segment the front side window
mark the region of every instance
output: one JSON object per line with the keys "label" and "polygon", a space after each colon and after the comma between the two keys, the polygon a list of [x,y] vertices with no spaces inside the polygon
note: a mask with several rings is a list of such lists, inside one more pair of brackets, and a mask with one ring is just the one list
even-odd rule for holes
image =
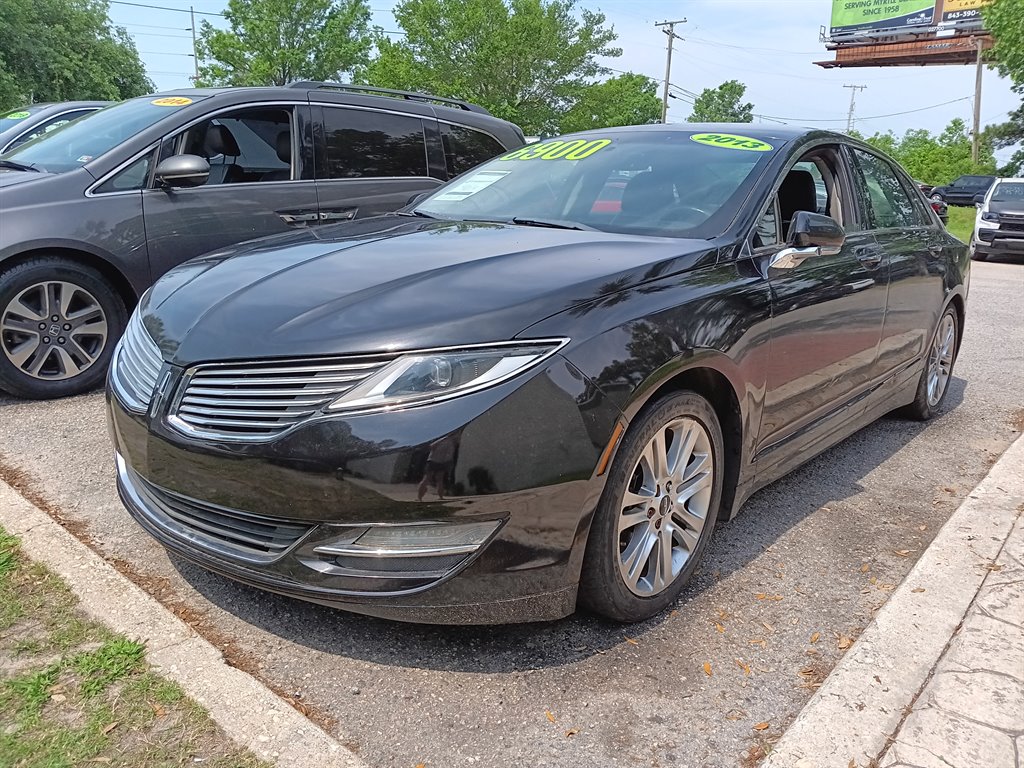
{"label": "front side window", "polygon": [[883,159],[871,153],[855,148],[853,152],[860,169],[863,182],[862,190],[866,196],[866,204],[868,208],[868,218],[873,229],[882,229],[912,226],[920,223],[913,201],[890,165]]}
{"label": "front side window", "polygon": [[326,151],[326,167],[317,173],[318,178],[334,179],[427,176],[426,144],[421,119],[412,117],[381,112],[331,107],[324,107],[324,140]]}
{"label": "front side window", "polygon": [[[174,114],[182,106],[175,106],[173,97],[156,98],[146,96],[106,107],[68,123],[6,153],[5,157],[40,170],[52,173],[63,173],[76,169],[111,150],[150,126]],[[189,104],[207,97],[196,96],[185,100]]]}
{"label": "front side window", "polygon": [[637,130],[564,137],[525,146],[502,155],[474,169],[436,191],[415,208],[425,215],[460,220],[512,222],[516,219],[554,220],[609,232],[674,237],[711,237],[723,232],[735,216],[751,185],[779,147],[754,139],[677,131],[649,131]]}
{"label": "front side window", "polygon": [[450,177],[458,175],[504,152],[505,148],[494,138],[482,132],[466,127],[442,123],[440,127],[446,162]]}
{"label": "front side window", "polygon": [[796,163],[784,176],[781,185],[755,227],[753,242],[755,248],[782,244],[786,241],[792,220],[799,211],[829,215],[849,230],[853,225],[849,206],[845,205],[838,191],[843,188],[840,182],[838,154],[836,148],[820,148]]}
{"label": "front side window", "polygon": [[155,150],[140,158],[110,178],[94,190],[98,194],[117,192],[139,190],[146,186]]}
{"label": "front side window", "polygon": [[222,114],[194,125],[185,132],[180,142],[179,154],[193,154],[207,159],[212,169],[206,186],[226,184],[274,181],[285,181],[292,178],[293,138],[291,109],[283,107],[261,107],[240,110]]}

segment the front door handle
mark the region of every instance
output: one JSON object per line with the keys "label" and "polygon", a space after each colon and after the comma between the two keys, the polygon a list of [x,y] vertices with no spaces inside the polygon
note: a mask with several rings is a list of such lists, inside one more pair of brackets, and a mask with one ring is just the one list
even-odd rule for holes
{"label": "front door handle", "polygon": [[864,246],[855,249],[855,256],[864,265],[870,267],[878,266],[881,262],[883,255],[882,251],[878,247],[868,246]]}

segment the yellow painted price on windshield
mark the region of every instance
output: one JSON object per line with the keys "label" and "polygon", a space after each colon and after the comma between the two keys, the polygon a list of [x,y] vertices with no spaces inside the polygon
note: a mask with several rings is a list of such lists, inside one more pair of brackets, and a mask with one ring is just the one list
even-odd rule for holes
{"label": "yellow painted price on windshield", "polygon": [[612,143],[610,139],[577,139],[568,141],[556,140],[527,145],[501,157],[500,160],[528,160],[535,159],[550,160],[563,159],[575,161],[589,157]]}

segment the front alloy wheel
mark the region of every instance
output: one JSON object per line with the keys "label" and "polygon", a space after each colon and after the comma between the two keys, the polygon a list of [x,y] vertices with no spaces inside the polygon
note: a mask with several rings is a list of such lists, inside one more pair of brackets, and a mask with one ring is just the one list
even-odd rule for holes
{"label": "front alloy wheel", "polygon": [[589,533],[579,589],[579,602],[601,616],[624,622],[640,621],[655,615],[674,602],[694,572],[713,531],[721,502],[724,472],[723,438],[717,415],[708,401],[694,392],[684,391],[667,395],[646,408],[632,423],[618,448]]}
{"label": "front alloy wheel", "polygon": [[682,417],[660,427],[642,451],[621,501],[622,508],[619,517],[619,572],[626,586],[636,595],[648,597],[661,593],[669,587],[695,552],[707,519],[714,482],[714,467],[710,438],[704,427],[692,418]]}
{"label": "front alloy wheel", "polygon": [[96,297],[79,285],[63,281],[45,281],[30,285],[9,301],[0,318],[0,344],[8,360],[22,372],[34,378],[51,381],[61,381],[78,376],[94,364],[106,345],[108,330],[106,314]]}
{"label": "front alloy wheel", "polygon": [[16,396],[37,399],[55,398],[81,393],[102,384],[114,346],[123,331],[127,320],[127,309],[124,301],[108,279],[90,267],[59,255],[32,257],[0,271],[0,389]]}

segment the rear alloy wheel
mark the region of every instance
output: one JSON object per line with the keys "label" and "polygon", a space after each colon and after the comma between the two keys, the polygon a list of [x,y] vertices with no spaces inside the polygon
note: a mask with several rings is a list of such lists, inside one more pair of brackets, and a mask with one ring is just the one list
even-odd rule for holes
{"label": "rear alloy wheel", "polygon": [[30,260],[0,274],[0,388],[18,396],[39,399],[65,396],[85,391],[99,385],[104,378],[112,347],[124,329],[126,311],[121,299],[105,279],[87,267],[59,258],[50,257]]}
{"label": "rear alloy wheel", "polygon": [[918,420],[927,420],[935,416],[947,394],[958,351],[958,316],[954,307],[950,306],[943,313],[934,332],[929,346],[924,368],[919,382],[915,400],[902,411],[905,416]]}
{"label": "rear alloy wheel", "polygon": [[938,193],[933,193],[935,194],[930,195],[930,200],[938,202],[945,202],[945,201],[942,195]]}
{"label": "rear alloy wheel", "polygon": [[630,429],[620,447],[590,533],[579,600],[596,613],[618,621],[639,621],[653,616],[675,601],[693,572],[714,528],[721,497],[723,469],[722,436],[718,420],[708,401],[696,394],[686,391],[663,398]]}

